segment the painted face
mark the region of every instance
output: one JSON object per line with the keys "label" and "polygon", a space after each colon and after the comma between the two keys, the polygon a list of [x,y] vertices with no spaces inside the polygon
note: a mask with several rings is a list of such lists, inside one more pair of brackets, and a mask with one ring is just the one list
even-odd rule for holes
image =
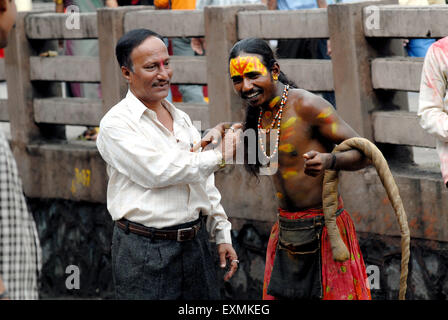
{"label": "painted face", "polygon": [[0,0],[0,48],[7,46],[7,41],[8,35],[10,31],[14,25],[17,12],[16,9],[15,2],[10,0]]}
{"label": "painted face", "polygon": [[131,52],[131,58],[133,65],[133,71],[130,71],[128,78],[130,88],[136,97],[144,102],[153,103],[159,102],[169,94],[170,82],[172,75],[172,70],[169,63],[169,56],[168,51],[163,41],[155,37],[149,37]]}
{"label": "painted face", "polygon": [[256,56],[238,56],[237,58],[231,59],[230,64],[230,73],[231,77],[238,76],[243,76],[248,73],[257,72],[264,76],[267,74],[267,70],[265,66],[261,63],[260,59]]}
{"label": "painted face", "polygon": [[275,86],[271,78],[271,76],[266,67],[262,62],[262,57],[256,54],[242,53],[235,58],[230,60],[230,73],[233,83],[235,92],[251,106],[259,106],[263,104],[268,104],[274,96]]}

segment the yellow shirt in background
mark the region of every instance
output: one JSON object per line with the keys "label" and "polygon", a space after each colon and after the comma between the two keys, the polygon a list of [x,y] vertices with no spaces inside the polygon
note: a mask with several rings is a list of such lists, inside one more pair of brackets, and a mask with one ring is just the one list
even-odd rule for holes
{"label": "yellow shirt in background", "polygon": [[195,10],[196,0],[154,0],[154,5],[156,8],[163,9],[168,9],[169,7],[170,1],[171,3],[171,9],[176,10]]}

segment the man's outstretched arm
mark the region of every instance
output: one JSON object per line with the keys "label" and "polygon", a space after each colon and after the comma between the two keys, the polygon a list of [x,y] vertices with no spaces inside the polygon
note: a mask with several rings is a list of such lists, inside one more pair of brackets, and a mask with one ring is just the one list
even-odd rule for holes
{"label": "man's outstretched arm", "polygon": [[[324,99],[316,95],[309,93],[304,99],[300,107],[305,110],[305,119],[313,126],[315,126],[323,138],[334,144],[338,144],[348,139],[359,136],[337,113],[333,106]],[[343,152],[339,152],[335,154],[318,152],[314,150],[310,150],[303,155],[305,162],[305,173],[312,176],[316,176],[328,169],[353,171],[361,169],[371,164],[370,159],[366,158],[363,153],[354,149]]]}

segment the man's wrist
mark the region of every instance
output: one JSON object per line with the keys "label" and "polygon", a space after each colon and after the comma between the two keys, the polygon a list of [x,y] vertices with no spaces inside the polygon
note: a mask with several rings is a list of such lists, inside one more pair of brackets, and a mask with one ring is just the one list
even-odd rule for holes
{"label": "man's wrist", "polygon": [[225,244],[232,245],[232,240],[230,230],[221,230],[217,231],[215,239],[216,246],[218,246],[222,244]]}
{"label": "man's wrist", "polygon": [[213,149],[213,150],[217,156],[217,163],[221,169],[222,168],[225,166],[225,159],[221,151],[217,148]]}
{"label": "man's wrist", "polygon": [[331,156],[329,169],[331,170],[335,170],[336,160],[336,155],[334,153],[330,153]]}

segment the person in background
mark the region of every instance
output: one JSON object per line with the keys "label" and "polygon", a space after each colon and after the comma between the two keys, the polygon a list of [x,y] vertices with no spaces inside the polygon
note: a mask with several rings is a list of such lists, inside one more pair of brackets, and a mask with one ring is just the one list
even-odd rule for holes
{"label": "person in background", "polygon": [[445,37],[432,44],[427,51],[424,61],[421,78],[419,98],[419,105],[417,114],[420,120],[420,125],[430,134],[436,137],[436,149],[439,156],[443,182],[448,188],[448,105],[447,101],[448,81],[448,37]]}
{"label": "person in background", "polygon": [[[22,189],[22,184],[14,157],[9,147],[9,143],[1,130],[0,132],[0,299],[38,299],[39,275],[41,268],[41,248],[34,219],[28,209]],[[7,46],[8,35],[15,22],[16,14],[16,7],[13,0],[0,0],[0,48]]]}

